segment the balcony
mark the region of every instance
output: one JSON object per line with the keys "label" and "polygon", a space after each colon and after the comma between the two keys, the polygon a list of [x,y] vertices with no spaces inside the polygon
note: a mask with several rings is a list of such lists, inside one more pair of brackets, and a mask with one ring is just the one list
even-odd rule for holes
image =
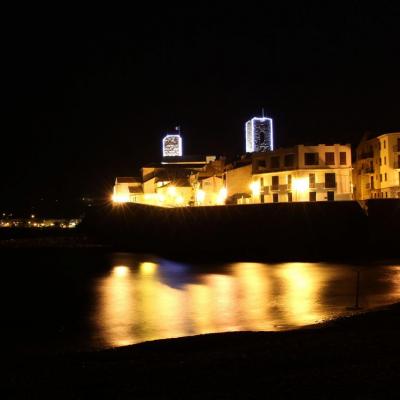
{"label": "balcony", "polygon": [[337,185],[336,182],[325,182],[325,189],[336,189]]}
{"label": "balcony", "polygon": [[400,169],[400,160],[398,161],[394,161],[393,168],[396,169]]}
{"label": "balcony", "polygon": [[271,185],[271,191],[278,191],[279,189],[279,184],[277,185],[273,185],[275,184]]}
{"label": "balcony", "polygon": [[393,147],[393,151],[396,152],[400,152],[400,144],[395,145]]}

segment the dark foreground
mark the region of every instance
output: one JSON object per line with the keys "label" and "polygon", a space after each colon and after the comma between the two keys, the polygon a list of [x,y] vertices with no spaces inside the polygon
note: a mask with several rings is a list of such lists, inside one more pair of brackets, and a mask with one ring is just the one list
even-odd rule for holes
{"label": "dark foreground", "polygon": [[11,398],[177,398],[216,399],[245,398],[339,398],[368,399],[397,398],[400,373],[399,357],[400,351],[400,304],[384,309],[337,320],[321,327],[284,332],[246,332],[208,335],[159,341],[94,353],[82,353],[39,358],[19,359],[11,358],[6,365],[6,389],[12,393]]}

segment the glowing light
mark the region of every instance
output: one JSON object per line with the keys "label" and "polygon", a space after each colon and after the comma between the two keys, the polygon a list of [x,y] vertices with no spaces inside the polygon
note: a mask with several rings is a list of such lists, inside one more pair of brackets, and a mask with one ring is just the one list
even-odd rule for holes
{"label": "glowing light", "polygon": [[217,196],[216,203],[220,205],[225,204],[225,203],[227,196],[227,190],[224,186],[223,188],[221,188]]}
{"label": "glowing light", "polygon": [[32,213],[31,218],[34,219],[35,217],[34,213],[33,215]]}
{"label": "glowing light", "polygon": [[123,265],[119,266],[115,266],[112,271],[113,275],[114,275],[118,277],[124,277],[128,275],[129,273],[129,268],[126,266],[122,266]]}
{"label": "glowing light", "polygon": [[196,196],[196,201],[199,203],[203,203],[205,199],[205,192],[203,190],[199,189],[198,191],[197,189]]}
{"label": "glowing light", "polygon": [[115,203],[124,203],[129,202],[129,195],[125,194],[113,194],[112,197],[112,201]]}
{"label": "glowing light", "polygon": [[176,187],[174,186],[169,186],[167,190],[168,195],[172,196],[176,196]]}
{"label": "glowing light", "polygon": [[296,178],[295,180],[294,178],[292,183],[294,190],[295,190],[301,193],[305,193],[308,190],[309,184],[308,178]]}
{"label": "glowing light", "polygon": [[139,267],[139,270],[142,275],[154,275],[155,271],[156,272],[158,264],[150,262],[142,262]]}
{"label": "glowing light", "polygon": [[182,205],[184,203],[184,199],[183,197],[179,195],[180,196],[177,196],[175,200],[176,202],[176,204]]}
{"label": "glowing light", "polygon": [[173,157],[182,156],[182,139],[180,135],[178,134],[168,134],[163,138],[162,143],[162,147],[163,157]]}
{"label": "glowing light", "polygon": [[250,184],[250,188],[252,192],[253,196],[255,196],[255,197],[260,195],[261,189],[260,182],[258,181],[254,181]]}
{"label": "glowing light", "polygon": [[246,146],[246,152],[250,153],[253,152],[272,151],[274,147],[273,144],[273,121],[271,118],[263,117],[255,117],[250,120],[246,122],[245,126]]}

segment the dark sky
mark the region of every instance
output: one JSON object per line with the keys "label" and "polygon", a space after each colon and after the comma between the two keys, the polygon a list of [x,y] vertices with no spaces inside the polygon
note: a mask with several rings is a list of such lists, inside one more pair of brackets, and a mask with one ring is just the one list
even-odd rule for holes
{"label": "dark sky", "polygon": [[176,125],[182,126],[185,154],[238,154],[244,152],[244,122],[264,109],[275,122],[275,142],[279,147],[301,143],[357,142],[365,131],[384,132],[400,130],[400,14],[398,9],[386,9],[377,3],[369,9],[361,0],[343,8],[323,5],[317,8],[306,6],[273,7],[267,2],[258,7],[247,5],[216,8],[212,3],[182,7],[148,5],[147,9],[113,10],[46,9],[12,10],[5,14],[2,30],[2,88],[3,108],[1,147],[1,202],[6,203],[22,197],[28,199],[101,195],[112,189],[114,175],[135,175],[143,163],[159,160],[161,135]]}

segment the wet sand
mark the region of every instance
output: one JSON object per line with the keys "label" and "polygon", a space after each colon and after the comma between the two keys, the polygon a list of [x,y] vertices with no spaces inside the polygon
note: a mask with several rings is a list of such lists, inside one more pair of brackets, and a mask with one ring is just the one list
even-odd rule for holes
{"label": "wet sand", "polygon": [[400,341],[400,303],[388,307],[343,318],[324,324],[286,332],[245,332],[213,334],[150,342],[98,352],[66,354],[56,356],[17,358],[11,353],[4,359],[8,366],[5,376],[6,389],[12,394],[11,398],[156,398],[186,399],[277,398],[336,398],[369,399],[396,398],[398,394]]}

